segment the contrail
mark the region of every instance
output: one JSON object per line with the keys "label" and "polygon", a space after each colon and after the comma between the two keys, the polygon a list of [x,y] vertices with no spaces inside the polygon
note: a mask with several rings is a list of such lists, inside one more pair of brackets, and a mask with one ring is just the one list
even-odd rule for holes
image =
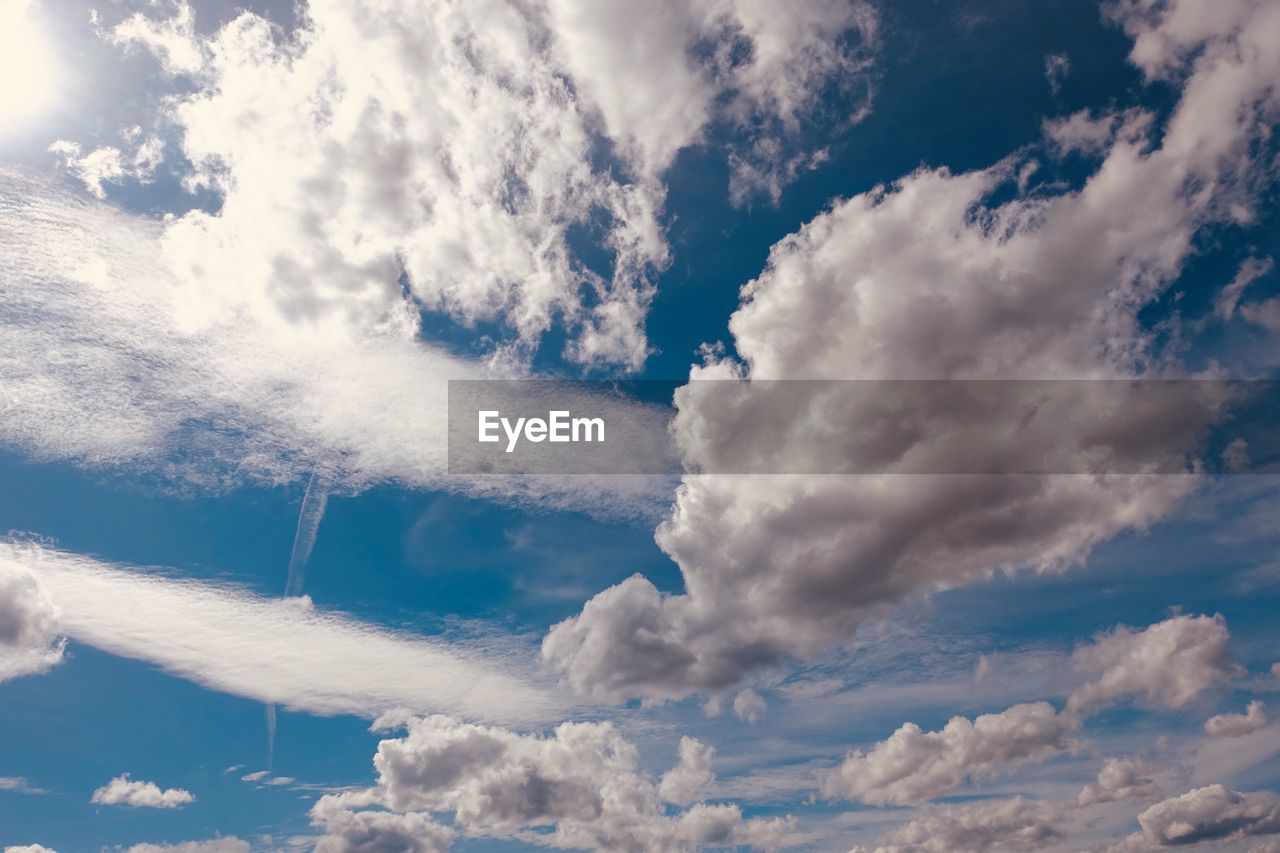
{"label": "contrail", "polygon": [[274,703],[268,703],[265,705],[268,741],[268,750],[266,766],[268,770],[273,769],[274,747],[276,728],[276,707]]}
{"label": "contrail", "polygon": [[[302,595],[305,568],[311,556],[319,526],[326,508],[330,481],[317,469],[312,474],[307,485],[299,512],[298,521],[290,558],[284,595],[289,597]],[[268,746],[267,768],[272,769],[276,729],[276,706],[269,702],[266,707]]]}
{"label": "contrail", "polygon": [[288,569],[285,596],[296,596],[301,594],[303,585],[305,568],[310,558],[320,523],[325,512],[330,485],[329,480],[324,474],[317,470],[310,477],[299,512],[296,532]]}

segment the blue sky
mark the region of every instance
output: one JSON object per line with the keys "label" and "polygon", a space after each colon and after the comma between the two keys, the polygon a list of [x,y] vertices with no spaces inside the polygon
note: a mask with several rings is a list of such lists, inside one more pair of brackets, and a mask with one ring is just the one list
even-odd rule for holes
{"label": "blue sky", "polygon": [[[445,467],[445,380],[525,377],[687,379],[1274,378],[1280,361],[1277,251],[1278,10],[1265,0],[1227,0],[1210,16],[1198,2],[809,2],[504,3],[316,2],[310,5],[19,0],[6,6],[7,78],[51,81],[0,98],[0,660],[0,846],[9,851],[488,850],[1145,850],[1173,846],[1264,852],[1280,842],[1278,487],[1273,475],[978,478],[914,475],[655,478],[461,478]],[[291,559],[305,563],[301,596],[283,596]],[[1167,423],[1136,420],[1155,440]]]}

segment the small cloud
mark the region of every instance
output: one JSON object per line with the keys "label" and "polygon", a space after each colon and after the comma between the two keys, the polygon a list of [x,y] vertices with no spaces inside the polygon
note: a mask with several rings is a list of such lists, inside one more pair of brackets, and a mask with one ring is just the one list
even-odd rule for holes
{"label": "small cloud", "polygon": [[1062,83],[1070,71],[1070,64],[1069,57],[1064,53],[1046,55],[1045,60],[1044,72],[1053,94],[1057,95],[1060,91]]}
{"label": "small cloud", "polygon": [[240,777],[242,781],[254,783],[266,779],[271,775],[269,770],[261,770],[246,774]]}
{"label": "small cloud", "polygon": [[153,782],[131,780],[127,772],[113,779],[106,785],[96,790],[92,795],[91,802],[100,805],[127,805],[133,807],[164,808],[176,808],[194,802],[195,798],[189,791],[180,788],[162,789]]}
{"label": "small cloud", "polygon": [[46,794],[49,792],[42,789],[31,785],[29,781],[24,777],[0,777],[0,791],[7,791],[25,794],[36,795]]}

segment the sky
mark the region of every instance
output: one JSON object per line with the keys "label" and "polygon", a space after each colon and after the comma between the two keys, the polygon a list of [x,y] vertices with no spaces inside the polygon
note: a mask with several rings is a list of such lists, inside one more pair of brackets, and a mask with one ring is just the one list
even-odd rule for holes
{"label": "sky", "polygon": [[[1280,482],[1266,417],[1245,414],[1241,394],[1273,395],[1280,375],[1280,6],[1270,0],[955,0],[651,0],[314,0],[303,2],[0,0],[0,846],[4,853],[338,851],[1015,851],[1280,850]],[[456,381],[549,381],[571,401],[674,448],[676,470],[628,470],[639,449],[609,444],[590,471],[481,474],[451,468]],[[1150,399],[1131,392],[1136,380],[1196,380]]]}

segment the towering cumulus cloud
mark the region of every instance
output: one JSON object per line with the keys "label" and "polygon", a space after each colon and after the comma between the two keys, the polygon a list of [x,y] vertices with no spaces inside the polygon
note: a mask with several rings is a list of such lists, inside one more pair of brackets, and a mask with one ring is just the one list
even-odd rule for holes
{"label": "towering cumulus cloud", "polygon": [[[773,247],[764,273],[746,285],[730,326],[742,363],[720,359],[694,369],[691,378],[768,379],[1100,378],[1166,374],[1176,368],[1144,329],[1137,313],[1178,277],[1202,228],[1251,220],[1258,193],[1272,181],[1270,124],[1280,112],[1280,57],[1268,46],[1280,37],[1280,8],[1273,3],[1229,0],[1212,16],[1185,2],[1128,2],[1109,5],[1108,14],[1135,40],[1130,59],[1149,79],[1179,84],[1181,96],[1167,120],[1142,111],[1081,117],[1097,169],[1080,186],[1024,188],[1032,166],[1019,155],[970,174],[930,168],[840,202]],[[849,639],[861,623],[915,594],[952,587],[1018,569],[1057,571],[1083,559],[1094,545],[1126,529],[1142,528],[1163,517],[1194,485],[1194,478],[1126,475],[1018,477],[894,476],[892,463],[884,476],[687,476],[656,539],[683,572],[684,592],[666,595],[638,575],[599,594],[544,639],[543,654],[579,690],[608,700],[668,698],[727,689],[752,669],[815,653]],[[932,452],[960,455],[993,453],[1006,438],[999,434],[948,444],[944,421]],[[692,465],[713,421],[682,405],[676,431],[683,430]],[[892,426],[856,419],[844,426],[875,438]],[[1163,425],[1152,419],[1133,424],[1139,435]],[[1081,152],[1080,134],[1057,134]],[[721,429],[751,429],[735,421]]]}

